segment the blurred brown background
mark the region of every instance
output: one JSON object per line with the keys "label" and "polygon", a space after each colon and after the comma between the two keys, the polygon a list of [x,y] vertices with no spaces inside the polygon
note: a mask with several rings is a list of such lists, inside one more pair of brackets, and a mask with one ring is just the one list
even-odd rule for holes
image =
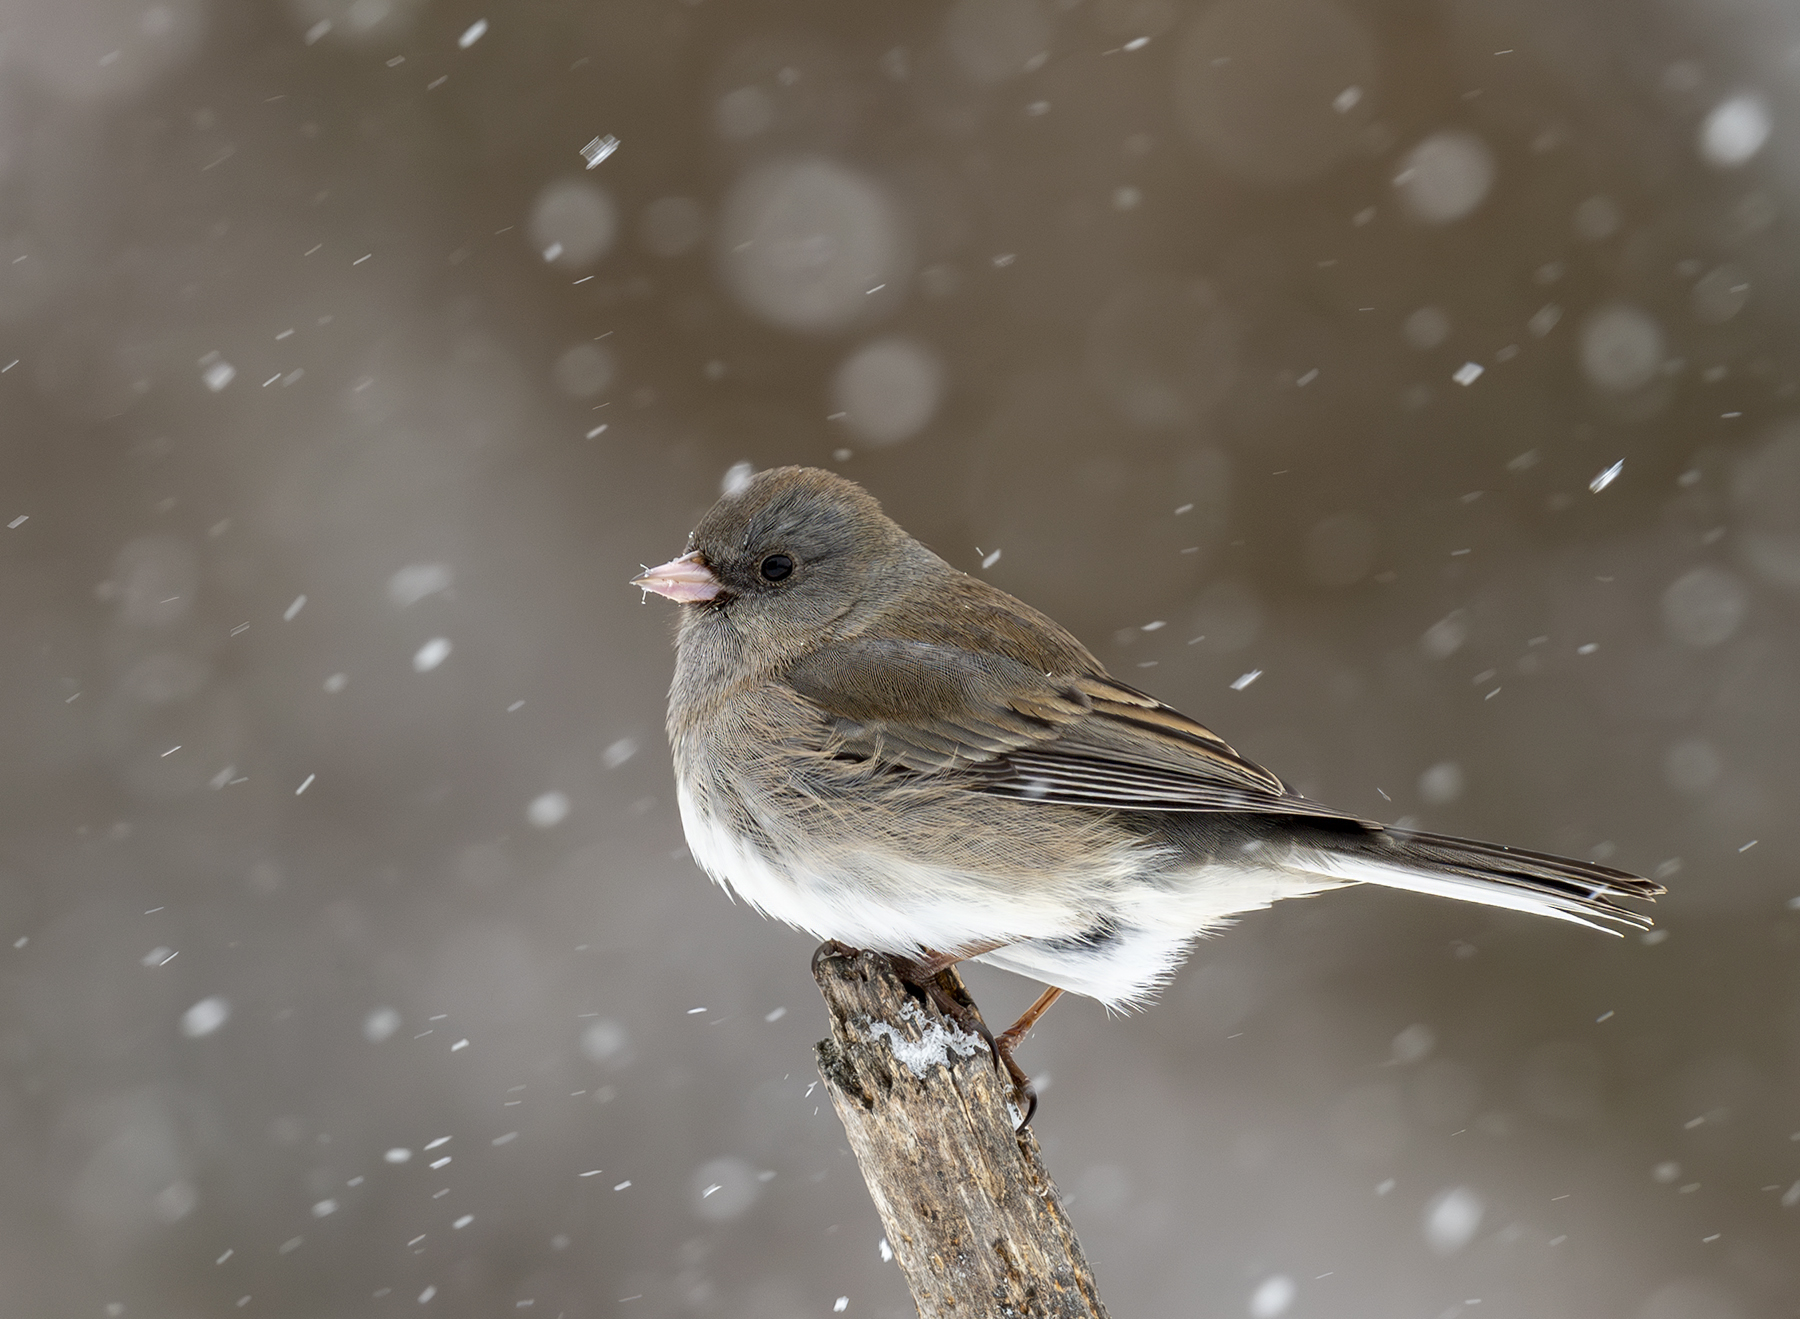
{"label": "blurred brown background", "polygon": [[[912,1309],[810,1062],[823,1023],[802,938],[730,905],[685,857],[660,728],[672,611],[625,587],[638,565],[670,557],[735,464],[822,463],[864,482],[922,540],[1073,626],[1120,675],[1190,711],[1313,796],[1383,818],[1600,858],[1669,880],[1656,931],[1630,940],[1395,893],[1350,892],[1262,914],[1202,949],[1154,1011],[1115,1021],[1087,1002],[1058,1008],[1023,1053],[1048,1084],[1038,1128],[1116,1316],[1247,1315],[1254,1319],[1756,1319],[1800,1313],[1800,827],[1800,413],[1795,208],[1800,12],[1771,0],[977,0],[901,5],[750,0],[5,0],[0,5],[0,975],[0,1314],[29,1316],[904,1316]],[[976,970],[989,1015],[1007,1020],[1035,987]]]}

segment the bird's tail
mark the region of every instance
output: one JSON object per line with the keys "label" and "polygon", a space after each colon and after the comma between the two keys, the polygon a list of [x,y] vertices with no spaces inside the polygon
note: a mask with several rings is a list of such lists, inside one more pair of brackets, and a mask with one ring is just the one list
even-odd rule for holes
{"label": "bird's tail", "polygon": [[1649,917],[1620,901],[1650,901],[1666,890],[1654,881],[1595,863],[1447,836],[1376,827],[1358,837],[1340,835],[1324,846],[1306,849],[1298,868],[1341,882],[1363,882],[1548,916],[1618,935],[1621,927],[1641,929],[1653,924]]}

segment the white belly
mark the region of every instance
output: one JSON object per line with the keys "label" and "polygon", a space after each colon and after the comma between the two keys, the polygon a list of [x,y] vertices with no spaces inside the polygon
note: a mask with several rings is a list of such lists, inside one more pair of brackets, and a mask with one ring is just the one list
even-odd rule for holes
{"label": "white belly", "polygon": [[[977,960],[1120,1007],[1145,1003],[1176,970],[1195,938],[1226,925],[1232,916],[1334,884],[1269,866],[1206,864],[1187,872],[1147,874],[1154,856],[1123,842],[1114,854],[1086,865],[1080,875],[1045,876],[1027,884],[922,865],[897,856],[872,857],[795,845],[770,856],[700,810],[684,784],[677,792],[688,847],[702,870],[758,912],[823,938],[882,952],[915,955],[924,949],[947,952],[1000,942],[1008,945]],[[1082,942],[1102,920],[1111,927],[1106,940]]]}
{"label": "white belly", "polygon": [[761,913],[826,939],[884,952],[914,954],[925,948],[944,951],[998,941],[1062,937],[1083,927],[1084,912],[1046,892],[1034,894],[999,888],[991,879],[924,865],[893,856],[877,858],[832,853],[828,864],[824,852],[794,847],[770,857],[698,809],[684,785],[677,795],[687,843],[696,861],[714,880]]}

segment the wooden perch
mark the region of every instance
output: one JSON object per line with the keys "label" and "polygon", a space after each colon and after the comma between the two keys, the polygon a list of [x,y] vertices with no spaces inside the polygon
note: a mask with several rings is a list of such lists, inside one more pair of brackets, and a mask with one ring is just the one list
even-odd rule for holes
{"label": "wooden perch", "polygon": [[[1029,1130],[1017,1131],[1010,1086],[982,1038],[969,1034],[901,982],[884,956],[868,952],[822,953],[815,961],[815,974],[830,1011],[832,1036],[815,1046],[819,1069],[923,1319],[1106,1319],[1094,1279]],[[967,993],[953,971],[939,982],[965,1002]]]}

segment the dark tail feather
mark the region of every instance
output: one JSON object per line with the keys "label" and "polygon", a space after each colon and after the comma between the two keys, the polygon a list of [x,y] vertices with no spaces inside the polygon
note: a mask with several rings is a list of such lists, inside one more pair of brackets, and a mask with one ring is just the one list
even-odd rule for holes
{"label": "dark tail feather", "polygon": [[1323,852],[1317,871],[1330,877],[1422,892],[1549,916],[1617,934],[1621,932],[1597,921],[1639,930],[1653,924],[1648,916],[1620,901],[1650,901],[1665,891],[1663,886],[1645,878],[1594,863],[1465,839],[1375,826],[1352,847],[1340,846]]}

